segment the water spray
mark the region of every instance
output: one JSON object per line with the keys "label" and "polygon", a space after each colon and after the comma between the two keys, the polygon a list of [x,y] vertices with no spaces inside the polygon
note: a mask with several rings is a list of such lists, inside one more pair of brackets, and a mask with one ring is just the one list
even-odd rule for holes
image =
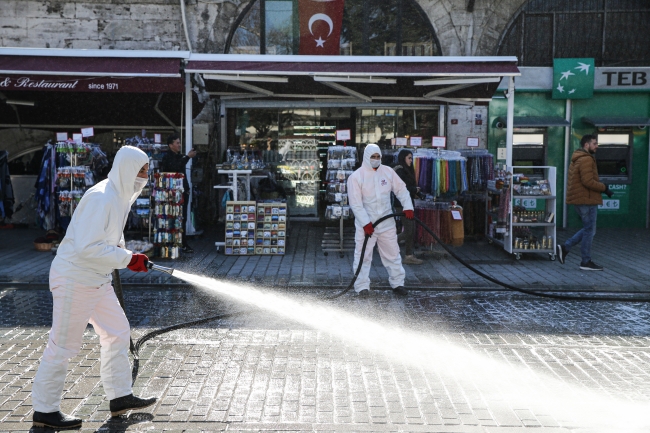
{"label": "water spray", "polygon": [[166,273],[173,276],[174,268],[165,267],[160,265],[158,265],[151,261],[147,261],[145,266],[148,268],[146,269],[158,271]]}
{"label": "water spray", "polygon": [[[464,266],[483,278],[509,290],[536,296],[560,300],[577,301],[643,302],[650,302],[650,298],[640,298],[632,297],[626,298],[602,296],[584,296],[562,295],[540,292],[519,288],[503,282],[482,272],[466,262],[445,244],[441,240],[437,235],[418,218],[414,216],[414,221],[418,224],[440,244],[450,255]],[[142,336],[135,344],[131,343],[131,352],[135,358],[132,373],[132,379],[134,384],[137,377],[139,367],[138,352],[141,346],[148,340],[158,335],[175,330],[197,325],[246,313],[253,310],[246,310],[237,312],[222,314],[172,326],[151,332]],[[359,263],[352,280],[346,288],[338,293],[324,297],[325,301],[335,299],[343,295],[353,288],[355,282],[361,270],[368,240],[371,236],[366,236],[362,248]],[[174,269],[157,265],[148,260],[146,268],[173,275]],[[394,213],[382,217],[373,223],[374,228],[386,219],[404,216],[404,213]],[[113,275],[113,281],[119,285],[121,298],[121,286],[119,282],[119,274],[116,270]],[[123,300],[119,301],[123,306]]]}

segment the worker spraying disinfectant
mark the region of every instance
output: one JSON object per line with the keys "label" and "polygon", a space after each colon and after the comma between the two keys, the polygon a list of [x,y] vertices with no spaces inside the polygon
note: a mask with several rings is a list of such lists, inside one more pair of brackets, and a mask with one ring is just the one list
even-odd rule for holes
{"label": "worker spraying disinfectant", "polygon": [[49,283],[53,299],[53,319],[48,342],[34,380],[32,394],[34,426],[61,429],[80,427],[83,420],[61,413],[60,406],[69,359],[79,353],[85,328],[89,322],[101,339],[101,377],[104,390],[110,402],[110,411],[113,416],[153,405],[157,399],[135,397],[132,393],[129,354],[130,326],[111,285],[111,271],[127,267],[135,272],[145,272],[153,265],[144,254],[135,254],[125,249],[123,231],[132,204],[140,194],[148,179],[148,156],[136,147],[124,146],[117,153],[108,178],[88,190],[80,201],[51,266]]}
{"label": "worker spraying disinfectant", "polygon": [[[190,283],[214,289],[219,293],[245,300],[255,308],[273,309],[279,312],[295,312],[303,307],[249,291],[245,292],[214,280],[180,272],[154,264],[144,254],[134,254],[124,248],[123,230],[130,207],[147,183],[148,159],[145,153],[136,148],[126,146],[118,150],[109,178],[87,191],[76,210],[67,233],[59,248],[50,273],[50,286],[53,297],[53,322],[48,343],[34,381],[32,397],[34,412],[34,426],[61,429],[80,427],[83,420],[63,414],[60,410],[61,397],[69,359],[79,352],[86,325],[90,322],[100,337],[101,351],[101,377],[104,389],[110,401],[110,411],[113,416],[150,406],[156,402],[155,398],[143,399],[132,395],[131,380],[137,376],[137,362],[131,376],[128,354],[130,335],[129,323],[111,285],[111,271],[127,267],[134,272],[146,272],[150,269],[172,274]],[[413,211],[405,206],[404,214],[384,214],[378,206],[361,225],[362,236],[355,252],[356,273],[348,288],[329,299],[336,298],[349,290],[361,276],[360,284],[366,284],[367,272],[361,273],[368,256],[372,254],[372,247],[366,254],[366,248],[371,242],[373,233],[385,220],[404,215],[419,224],[435,239],[441,242],[434,233],[413,215]],[[151,337],[174,330],[240,314],[244,311],[223,314],[176,325],[150,333],[142,337],[135,346],[133,359],[137,360],[137,348]],[[517,288],[492,278],[460,260],[456,254],[443,245],[451,255],[477,274],[508,289],[544,297],[562,299],[581,299],[577,297],[533,292]],[[394,272],[391,284],[398,295],[404,293],[402,272]],[[380,153],[372,146],[364,159],[375,173],[380,164],[370,164],[371,158],[379,162]],[[647,301],[647,299],[592,297],[589,301],[604,300]],[[399,201],[410,202],[408,195],[402,192],[400,181],[396,180]],[[315,314],[304,310],[301,315],[306,323],[314,324]],[[378,179],[379,187],[387,187],[388,180],[382,177]],[[390,235],[390,243],[396,243],[394,230],[386,230]],[[398,248],[394,268],[398,271]],[[411,345],[418,348],[419,342]]]}

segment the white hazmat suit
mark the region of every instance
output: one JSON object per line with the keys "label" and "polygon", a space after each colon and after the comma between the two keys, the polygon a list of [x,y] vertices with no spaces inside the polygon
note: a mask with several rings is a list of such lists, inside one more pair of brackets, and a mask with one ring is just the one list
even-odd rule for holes
{"label": "white hazmat suit", "polygon": [[111,274],[113,270],[127,267],[133,254],[124,248],[123,232],[131,205],[139,195],[144,185],[136,186],[135,180],[138,173],[149,160],[144,152],[134,147],[124,146],[117,153],[107,179],[90,188],[84,195],[74,213],[66,234],[58,249],[50,270],[50,288],[53,298],[53,320],[48,342],[33,383],[32,398],[34,411],[46,413],[59,411],[69,359],[77,354],[81,348],[83,334],[88,323],[92,324],[95,331],[100,336],[101,354],[101,378],[105,392],[109,400],[131,394],[131,378],[128,352],[130,337],[130,326],[111,285]]}
{"label": "white hazmat suit", "polygon": [[[371,167],[370,156],[376,153],[381,154],[381,149],[375,144],[368,144],[365,148],[361,167],[354,172],[348,179],[348,200],[355,217],[355,248],[353,268],[354,273],[358,266],[365,237],[364,226],[392,213],[391,198],[392,191],[402,204],[404,210],[413,210],[413,205],[408,191],[405,184],[391,167],[380,165],[376,170]],[[356,293],[369,289],[370,284],[369,273],[374,247],[376,243],[381,259],[389,274],[389,283],[393,289],[404,285],[405,273],[402,263],[397,238],[395,222],[394,218],[388,218],[375,227],[373,235],[368,239],[362,267],[354,286]]]}

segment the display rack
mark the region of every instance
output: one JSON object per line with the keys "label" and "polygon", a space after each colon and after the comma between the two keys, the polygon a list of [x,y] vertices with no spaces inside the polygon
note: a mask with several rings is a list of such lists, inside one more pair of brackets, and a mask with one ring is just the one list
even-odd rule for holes
{"label": "display rack", "polygon": [[313,138],[298,139],[290,138],[281,138],[279,142],[279,149],[283,162],[278,168],[285,180],[283,186],[286,191],[293,191],[293,194],[288,194],[287,201],[287,209],[293,217],[318,215],[318,199],[320,180],[321,163],[318,156],[318,140]]}
{"label": "display rack", "polygon": [[328,205],[325,214],[325,220],[338,222],[337,227],[326,227],[322,242],[322,248],[325,255],[331,252],[337,252],[341,254],[345,251],[353,251],[355,247],[354,238],[354,227],[346,231],[344,227],[344,220],[354,218],[348,202],[347,185],[347,179],[353,172],[356,162],[356,148],[344,146],[329,146],[327,154],[327,161],[326,188]]}
{"label": "display rack", "polygon": [[179,257],[182,244],[182,238],[184,234],[183,225],[183,183],[184,175],[180,173],[168,173],[162,172],[154,174],[154,186],[153,190],[154,208],[153,216],[156,217],[152,225],[154,233],[153,240],[155,257],[168,258],[175,259]]}
{"label": "display rack", "polygon": [[[540,253],[549,255],[550,260],[556,260],[556,168],[551,166],[517,167],[505,167],[505,175],[499,180],[489,183],[486,195],[486,237],[489,242],[503,247],[506,252],[513,254],[518,261],[524,253]],[[542,169],[546,184],[527,185],[513,181],[514,178],[521,176],[521,172],[531,169]],[[497,182],[502,182],[502,187],[496,188]]]}
{"label": "display rack", "polygon": [[287,227],[288,222],[287,207],[286,203],[274,202],[266,202],[257,204],[257,215],[256,228],[257,234],[255,250],[255,254],[262,255],[284,255],[286,251]]}
{"label": "display rack", "polygon": [[228,201],[226,204],[225,245],[224,253],[227,255],[255,255],[256,230],[256,203],[253,201]]}
{"label": "display rack", "polygon": [[147,238],[150,243],[152,240],[152,216],[154,203],[152,199],[151,186],[154,182],[154,174],[159,172],[160,163],[164,155],[169,149],[166,144],[156,143],[155,138],[144,137],[136,135],[132,137],[124,139],[124,145],[136,147],[146,153],[149,158],[149,172],[148,183],[132,206],[127,225],[132,234],[137,233],[141,235],[143,231],[147,231]]}
{"label": "display rack", "polygon": [[[58,207],[58,223],[66,230],[74,212],[86,190],[95,185],[95,178],[90,166],[93,158],[93,152],[97,151],[105,157],[98,144],[83,143],[68,142],[58,142],[56,145],[57,159],[56,178],[56,203]],[[57,165],[65,161],[70,165]]]}
{"label": "display rack", "polygon": [[229,201],[226,204],[226,215],[224,251],[226,255],[284,255],[286,250],[287,216],[287,208],[286,203],[277,202]]}

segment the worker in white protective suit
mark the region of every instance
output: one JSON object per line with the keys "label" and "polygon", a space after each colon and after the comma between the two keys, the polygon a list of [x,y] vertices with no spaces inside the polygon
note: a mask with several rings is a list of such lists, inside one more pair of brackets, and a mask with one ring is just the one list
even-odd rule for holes
{"label": "worker in white protective suit", "polygon": [[355,218],[355,247],[353,271],[356,272],[359,262],[365,237],[369,236],[366,248],[362,266],[354,285],[355,290],[359,296],[365,297],[369,296],[370,284],[369,274],[374,247],[376,243],[381,259],[389,274],[389,282],[395,294],[403,297],[408,293],[404,286],[405,273],[402,263],[398,243],[395,222],[394,218],[388,218],[373,228],[373,223],[382,217],[392,213],[391,200],[392,191],[403,205],[405,217],[410,219],[414,217],[413,206],[410,196],[405,184],[392,168],[381,164],[381,149],[375,144],[368,144],[365,148],[361,167],[354,172],[348,179],[348,199]]}
{"label": "worker in white protective suit", "polygon": [[51,265],[49,280],[53,301],[53,318],[49,339],[33,383],[32,396],[34,426],[67,429],[80,427],[83,420],[61,413],[60,406],[69,359],[79,353],[85,328],[89,322],[100,337],[101,377],[104,390],[110,402],[110,409],[113,416],[121,415],[129,410],[151,406],[156,402],[155,398],[143,399],[133,396],[128,352],[130,340],[130,326],[111,285],[113,270],[127,267],[135,272],[147,272],[147,255],[133,253],[125,248],[123,232],[130,208],[148,182],[148,156],[136,147],[124,146],[117,153],[107,179],[86,191],[74,213],[66,234]]}

